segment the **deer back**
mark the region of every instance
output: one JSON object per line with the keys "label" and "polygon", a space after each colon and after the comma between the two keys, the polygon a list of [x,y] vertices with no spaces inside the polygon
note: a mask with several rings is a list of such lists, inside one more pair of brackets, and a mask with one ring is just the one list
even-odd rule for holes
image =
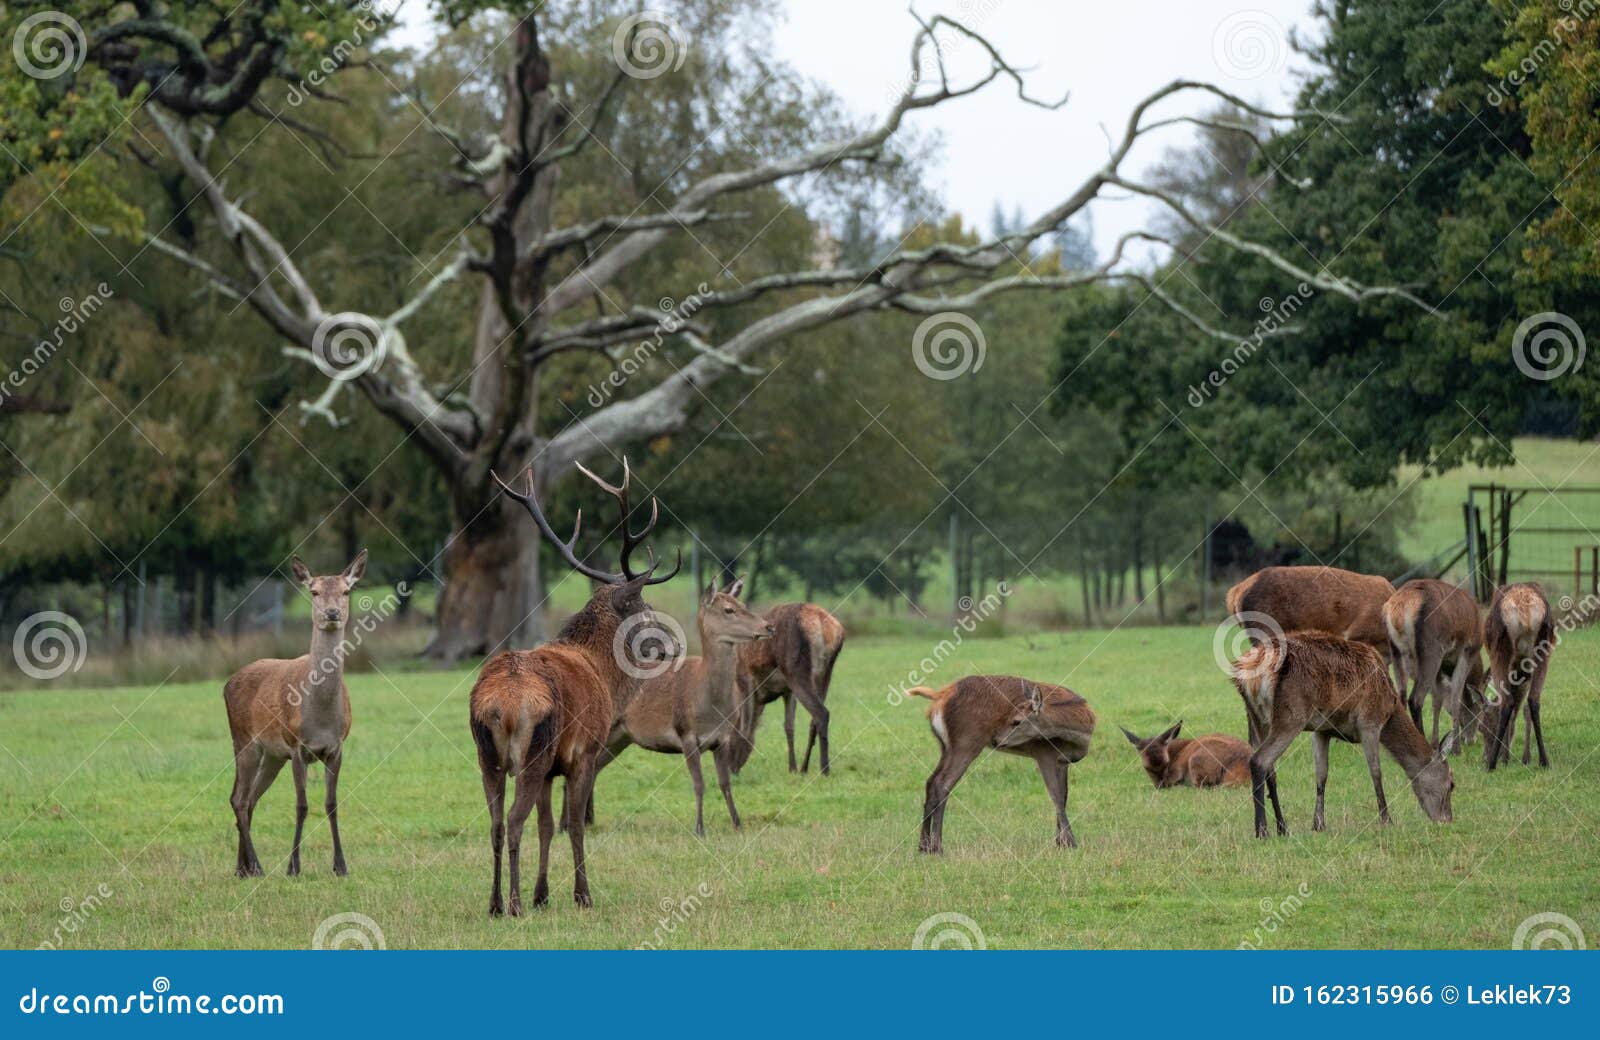
{"label": "deer back", "polygon": [[1483,640],[1477,605],[1469,593],[1455,585],[1434,579],[1414,579],[1405,583],[1384,605],[1383,614],[1387,638],[1409,658],[1419,658],[1434,650],[1448,656],[1463,650],[1476,652]]}
{"label": "deer back", "polygon": [[1264,568],[1230,588],[1225,599],[1230,614],[1257,613],[1272,618],[1285,633],[1313,630],[1332,632],[1353,640],[1379,645],[1386,645],[1381,608],[1395,590],[1386,578],[1323,566]]}

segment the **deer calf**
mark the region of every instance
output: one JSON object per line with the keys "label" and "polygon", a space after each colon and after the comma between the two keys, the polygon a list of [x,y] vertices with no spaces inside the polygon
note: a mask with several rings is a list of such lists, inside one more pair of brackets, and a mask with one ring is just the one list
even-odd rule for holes
{"label": "deer calf", "polygon": [[1260,643],[1235,661],[1232,678],[1245,704],[1254,750],[1250,762],[1256,836],[1268,837],[1263,792],[1271,786],[1278,832],[1286,835],[1287,827],[1276,798],[1276,762],[1298,734],[1307,730],[1313,734],[1317,794],[1313,830],[1323,831],[1329,742],[1334,738],[1361,745],[1374,786],[1381,823],[1391,822],[1381,780],[1380,746],[1387,749],[1402,766],[1425,813],[1436,822],[1451,821],[1451,793],[1454,783],[1447,760],[1436,754],[1391,685],[1381,657],[1372,646],[1320,632],[1306,632]]}
{"label": "deer calf", "polygon": [[332,837],[334,875],[348,874],[337,825],[337,785],[342,762],[342,746],[351,728],[350,700],[342,676],[343,661],[350,648],[343,635],[349,615],[349,593],[363,575],[368,554],[363,548],[341,574],[315,577],[297,555],[292,557],[291,568],[294,578],[312,597],[312,636],[309,654],[293,659],[262,659],[245,666],[228,679],[223,695],[233,743],[236,776],[230,799],[238,833],[237,876],[260,876],[263,871],[251,839],[253,809],[287,762],[291,763],[296,792],[295,834],[286,873],[298,876],[303,825],[308,812],[307,767],[312,760],[323,762],[325,775],[325,809]]}
{"label": "deer calf", "polygon": [[1250,781],[1249,761],[1252,751],[1250,744],[1227,734],[1207,734],[1193,739],[1179,739],[1182,720],[1152,738],[1141,738],[1123,727],[1122,732],[1138,751],[1147,774],[1158,789],[1180,786],[1206,787],[1225,786],[1246,786]]}
{"label": "deer calf", "polygon": [[[658,511],[652,498],[650,520],[637,535],[629,528],[629,472],[625,458],[622,485],[614,487],[578,465],[580,470],[620,503],[622,540],[620,572],[607,572],[585,564],[576,551],[581,511],[570,540],[563,542],[553,531],[536,498],[531,469],[525,493],[515,492],[496,477],[505,493],[521,503],[569,566],[598,583],[585,607],[566,621],[555,640],[533,650],[507,650],[485,662],[470,694],[469,725],[475,743],[491,825],[493,875],[489,914],[497,917],[508,909],[502,901],[502,847],[509,848],[509,914],[521,915],[519,851],[526,818],[538,804],[539,865],[533,905],[547,904],[549,850],[555,827],[551,798],[554,777],[566,777],[569,832],[575,867],[574,899],[579,906],[592,906],[586,871],[582,807],[588,802],[601,750],[635,686],[624,666],[639,667],[682,651],[641,595],[646,587],[670,580],[679,569],[656,577],[653,552],[644,572],[631,570],[631,554],[655,526]],[[507,817],[504,802],[507,775],[516,778],[515,800]],[[649,633],[655,642],[647,646],[627,631]],[[642,660],[625,659],[637,650]]]}
{"label": "deer calf", "polygon": [[1012,676],[967,676],[937,691],[923,685],[907,689],[906,694],[931,700],[927,715],[941,749],[939,764],[927,780],[919,852],[942,853],[942,825],[949,794],[975,760],[987,748],[1033,758],[1056,809],[1056,845],[1066,847],[1077,846],[1067,814],[1068,768],[1087,754],[1096,718],[1084,699],[1069,689]]}
{"label": "deer calf", "polygon": [[1489,650],[1494,684],[1502,699],[1486,746],[1484,759],[1487,770],[1493,771],[1502,758],[1509,761],[1511,740],[1518,710],[1525,712],[1523,764],[1530,763],[1530,735],[1537,739],[1540,767],[1550,766],[1543,737],[1540,708],[1549,659],[1556,643],[1550,605],[1538,583],[1519,583],[1495,590],[1485,625],[1485,641]]}
{"label": "deer calf", "polygon": [[[1482,693],[1484,682],[1480,653],[1482,631],[1476,603],[1468,592],[1452,584],[1434,579],[1416,579],[1406,582],[1383,606],[1383,620],[1403,692],[1410,681],[1409,709],[1413,722],[1421,728],[1423,701],[1431,694],[1433,701],[1432,742],[1440,746],[1439,723],[1441,708],[1448,708],[1453,726],[1444,741],[1444,749],[1450,753],[1471,737],[1481,724],[1483,709]],[[1452,669],[1447,686],[1442,677],[1446,664]]]}
{"label": "deer calf", "polygon": [[680,669],[644,679],[616,724],[598,764],[601,769],[631,744],[662,753],[683,754],[695,794],[697,835],[704,836],[702,753],[711,750],[719,784],[735,830],[742,826],[731,791],[731,757],[738,730],[738,652],[742,645],[771,636],[773,626],[739,600],[744,580],[738,579],[721,592],[712,584],[702,592],[697,621],[703,655],[685,659]]}
{"label": "deer calf", "polygon": [[845,640],[845,628],[832,614],[813,603],[792,603],[773,606],[764,615],[774,630],[771,638],[740,646],[741,726],[734,748],[733,767],[737,773],[753,752],[755,731],[764,706],[781,697],[784,702],[784,729],[787,742],[789,771],[797,772],[794,728],[797,701],[805,707],[811,719],[804,758],[798,771],[808,772],[813,746],[820,744],[820,771],[824,776],[830,773],[828,695],[833,668]]}

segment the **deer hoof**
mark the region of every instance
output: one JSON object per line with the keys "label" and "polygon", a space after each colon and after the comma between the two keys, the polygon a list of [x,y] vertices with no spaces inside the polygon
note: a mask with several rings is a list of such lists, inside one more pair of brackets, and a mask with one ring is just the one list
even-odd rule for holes
{"label": "deer hoof", "polygon": [[497,898],[492,898],[489,904],[488,911],[488,917],[495,918],[504,916],[504,907],[502,901]]}
{"label": "deer hoof", "polygon": [[576,892],[574,896],[575,902],[578,906],[585,908],[592,908],[593,901],[588,891]]}

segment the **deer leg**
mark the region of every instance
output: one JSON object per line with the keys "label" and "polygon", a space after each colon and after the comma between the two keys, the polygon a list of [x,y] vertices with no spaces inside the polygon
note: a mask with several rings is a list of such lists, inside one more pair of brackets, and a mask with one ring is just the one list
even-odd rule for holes
{"label": "deer leg", "polygon": [[241,877],[251,876],[249,867],[255,856],[250,838],[249,794],[261,754],[259,746],[252,743],[238,750],[235,757],[235,780],[230,798],[230,805],[235,817],[238,842],[235,875]]}
{"label": "deer leg", "polygon": [[[585,823],[576,811],[568,822],[575,872],[574,899],[579,907],[593,907],[593,902],[587,878],[584,843]],[[574,794],[579,797],[578,806],[587,804],[594,782],[595,776],[592,761],[580,761],[569,774],[568,782]],[[695,766],[698,781],[698,760]]]}
{"label": "deer leg", "polygon": [[1315,833],[1325,831],[1325,788],[1327,783],[1330,736],[1320,732],[1313,732],[1313,739],[1316,785],[1316,802],[1312,829]]}
{"label": "deer leg", "polygon": [[1380,729],[1374,726],[1363,730],[1360,735],[1363,754],[1366,759],[1374,787],[1380,821],[1383,825],[1392,823],[1386,801],[1381,778],[1380,743]]}
{"label": "deer leg", "polygon": [[291,759],[292,774],[296,790],[296,805],[295,828],[291,854],[287,869],[287,876],[298,876],[301,871],[300,856],[303,826],[308,813],[308,804],[306,791],[307,779],[307,766],[303,752],[297,751]]}
{"label": "deer leg", "polygon": [[[1269,727],[1260,745],[1252,755],[1250,760],[1256,836],[1260,838],[1268,837],[1265,814],[1265,800],[1269,781],[1275,789],[1275,764],[1292,741],[1299,729],[1284,726],[1281,731],[1275,727]],[[1272,796],[1279,834],[1287,834],[1287,829],[1275,791]]]}
{"label": "deer leg", "polygon": [[[816,734],[820,749],[820,770],[823,775],[828,775],[830,770],[828,727],[829,723],[829,713],[821,697],[817,695],[813,686],[807,681],[794,684],[795,696],[799,699],[811,716],[813,730]],[[802,765],[802,772],[807,771],[809,760],[809,747],[805,761]]]}
{"label": "deer leg", "polygon": [[685,760],[690,776],[695,797],[696,813],[695,832],[697,836],[704,837],[703,807],[704,783],[701,764],[701,750],[695,737],[691,733],[682,743]]}
{"label": "deer leg", "polygon": [[[1451,727],[1445,738],[1446,754],[1453,754],[1463,748],[1470,735],[1464,723],[1472,711],[1465,701],[1465,685],[1469,669],[1468,651],[1462,650],[1458,655],[1450,678],[1448,690],[1444,700],[1448,702],[1451,716]],[[1436,698],[1434,712],[1436,726],[1439,712],[1439,702]]]}
{"label": "deer leg", "polygon": [[263,751],[253,776],[245,807],[245,822],[247,830],[248,857],[246,873],[250,876],[261,876],[264,872],[251,841],[248,837],[248,829],[252,826],[254,809],[265,792],[272,784],[286,762],[287,758],[277,758]]}
{"label": "deer leg", "polygon": [[549,899],[548,872],[551,844],[556,828],[556,823],[552,809],[554,779],[547,774],[539,780],[534,796],[538,814],[537,822],[539,847],[539,862],[532,904],[537,908],[547,906]]}
{"label": "deer leg", "polygon": [[1512,730],[1518,708],[1514,694],[1502,694],[1499,716],[1494,736],[1489,740],[1485,753],[1485,770],[1492,772],[1502,760],[1509,761],[1509,748]]}
{"label": "deer leg", "polygon": [[742,825],[734,801],[731,788],[731,764],[732,750],[726,740],[712,751],[719,786],[728,809],[733,827],[737,831]]}
{"label": "deer leg", "polygon": [[1529,716],[1525,729],[1525,739],[1524,762],[1528,761],[1526,746],[1527,733],[1531,731],[1534,735],[1538,748],[1540,768],[1548,768],[1550,763],[1547,754],[1543,737],[1540,702],[1531,698],[1527,702],[1527,709]]}
{"label": "deer leg", "polygon": [[981,748],[955,750],[947,747],[942,750],[940,762],[927,782],[919,852],[942,853],[942,825],[946,806],[950,793],[976,758]]}
{"label": "deer leg", "polygon": [[797,762],[794,737],[796,702],[793,692],[785,692],[783,696],[784,704],[784,728],[788,749],[788,764],[789,772],[793,773],[797,772]]}
{"label": "deer leg", "polygon": [[548,776],[541,775],[538,764],[526,760],[517,774],[515,796],[507,819],[506,832],[509,867],[509,897],[508,912],[512,917],[522,916],[522,907],[520,876],[520,850],[522,836],[526,821],[543,786],[550,784]]}
{"label": "deer leg", "polygon": [[505,770],[497,765],[483,768],[482,780],[491,826],[491,845],[493,857],[493,881],[488,913],[491,917],[500,916],[505,912],[502,896],[502,863],[505,834]]}
{"label": "deer leg", "polygon": [[333,847],[333,872],[336,876],[345,877],[348,872],[339,834],[337,812],[337,789],[339,774],[342,763],[342,745],[324,757],[325,809],[330,828]]}
{"label": "deer leg", "polygon": [[1043,751],[1035,756],[1036,764],[1056,810],[1056,845],[1062,847],[1077,847],[1066,813],[1067,787],[1067,764],[1051,751]]}

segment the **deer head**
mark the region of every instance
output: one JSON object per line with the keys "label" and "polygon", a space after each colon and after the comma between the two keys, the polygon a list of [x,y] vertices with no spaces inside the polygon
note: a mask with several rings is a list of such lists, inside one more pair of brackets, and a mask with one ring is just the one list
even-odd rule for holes
{"label": "deer head", "polygon": [[345,569],[337,575],[313,576],[305,563],[296,555],[291,556],[291,570],[297,583],[309,592],[312,598],[312,618],[314,628],[327,632],[341,631],[349,617],[349,593],[364,574],[367,558],[367,550],[363,548]]}
{"label": "deer head", "polygon": [[743,589],[743,577],[737,578],[723,590],[718,591],[714,581],[701,592],[699,618],[702,646],[709,647],[710,643],[736,644],[754,641],[771,635],[774,629],[767,620],[753,611],[739,599]]}
{"label": "deer head", "polygon": [[1436,755],[1414,775],[1411,781],[1413,789],[1424,811],[1433,822],[1447,823],[1452,821],[1451,796],[1455,785],[1450,767],[1446,757]]}
{"label": "deer head", "polygon": [[1172,726],[1152,738],[1142,738],[1123,727],[1122,731],[1128,740],[1139,752],[1144,768],[1152,780],[1158,787],[1165,786],[1167,772],[1171,763],[1170,743],[1179,736],[1183,722],[1180,720]]}

